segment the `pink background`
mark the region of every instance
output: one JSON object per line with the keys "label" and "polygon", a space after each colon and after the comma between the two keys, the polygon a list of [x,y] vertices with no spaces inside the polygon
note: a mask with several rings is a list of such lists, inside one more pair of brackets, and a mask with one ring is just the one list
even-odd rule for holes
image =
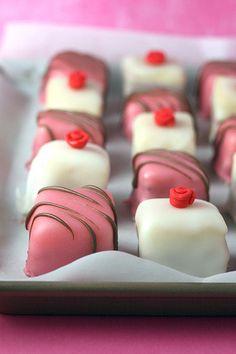
{"label": "pink background", "polygon": [[[0,354],[55,353],[109,353],[187,353],[235,353],[236,335],[236,318],[214,318],[136,318],[66,317],[28,317],[6,316],[1,315],[0,320]],[[236,35],[236,0],[230,0],[138,0],[134,1],[122,0],[89,0],[42,0],[38,2],[31,0],[0,0],[0,28],[2,29],[6,22],[20,20],[87,25],[149,31],[162,33],[192,35],[221,35],[231,36]]]}
{"label": "pink background", "polygon": [[7,21],[25,20],[72,24],[89,25],[121,28],[137,30],[141,30],[172,34],[203,35],[225,35],[230,36],[236,34],[236,4],[235,0],[137,0],[135,1],[127,0],[42,0],[38,1],[30,0],[0,0],[0,27]]}

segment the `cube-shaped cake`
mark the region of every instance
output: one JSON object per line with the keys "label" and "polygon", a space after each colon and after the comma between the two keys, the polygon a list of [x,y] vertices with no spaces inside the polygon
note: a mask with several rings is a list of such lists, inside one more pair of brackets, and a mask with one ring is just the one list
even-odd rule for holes
{"label": "cube-shaped cake", "polygon": [[105,149],[97,145],[88,142],[89,138],[87,134],[80,130],[69,132],[66,140],[56,140],[43,145],[36,156],[32,161],[28,176],[25,199],[24,212],[27,212],[32,206],[39,190],[44,187],[54,185],[60,185],[60,186],[74,189],[89,184],[97,186],[103,189],[107,187],[110,173],[110,163],[108,154]]}
{"label": "cube-shaped cake", "polygon": [[170,194],[170,198],[144,200],[138,207],[135,217],[138,235],[139,245],[139,253],[140,257],[151,260],[189,274],[201,277],[206,277],[215,274],[225,272],[229,258],[229,253],[225,237],[227,231],[227,227],[223,218],[216,207],[210,203],[206,201],[196,199],[192,190],[184,187],[172,188]]}
{"label": "cube-shaped cake", "polygon": [[57,110],[40,111],[37,118],[37,128],[33,143],[32,150],[32,156],[31,160],[36,156],[40,148],[45,144],[51,141],[56,140],[60,140],[64,139],[67,133],[72,130],[81,129],[86,132],[89,136],[89,142],[102,146],[104,146],[105,140],[105,132],[103,124],[101,120],[96,118],[92,115],[85,113],[74,112]]}
{"label": "cube-shaped cake", "polygon": [[133,131],[132,152],[133,156],[138,153],[153,149],[162,149],[185,152],[195,156],[196,152],[196,134],[193,116],[186,112],[174,112],[169,109],[162,109],[155,112],[142,113],[137,116],[133,124]]}
{"label": "cube-shaped cake", "polygon": [[218,176],[224,180],[225,182],[230,183],[231,179],[232,168],[233,160],[233,156],[236,152],[236,117],[232,117],[221,123],[217,130],[216,136],[214,142],[214,147],[215,153],[213,162],[214,168]]}
{"label": "cube-shaped cake", "polygon": [[[233,104],[231,98],[234,90],[232,90],[233,88],[231,79],[233,79],[233,83],[236,76],[236,61],[213,61],[205,64],[202,68],[199,75],[199,106],[201,114],[204,118],[208,119],[214,116],[216,120],[220,120],[224,117],[228,118],[231,114]],[[230,95],[228,96],[227,91]]]}
{"label": "cube-shaped cake", "polygon": [[197,159],[185,153],[177,151],[171,151],[159,149],[154,149],[136,155],[133,159],[133,170],[134,174],[133,185],[133,191],[129,201],[131,209],[131,214],[134,215],[138,206],[143,200],[157,198],[168,198],[170,188],[174,186],[185,185],[186,187],[194,189],[197,199],[209,200],[209,184],[208,177]]}
{"label": "cube-shaped cake", "polygon": [[234,153],[232,157],[232,166],[231,171],[230,186],[230,190],[228,200],[228,211],[235,223],[236,223],[236,153]]}
{"label": "cube-shaped cake", "polygon": [[186,75],[184,70],[182,66],[167,57],[165,53],[161,51],[150,51],[145,54],[141,57],[135,56],[129,56],[125,58],[122,63],[123,85],[123,89],[125,96],[135,92],[152,89],[158,87],[176,90],[179,91],[184,91],[186,84]]}
{"label": "cube-shaped cake", "polygon": [[52,58],[50,62],[47,70],[43,78],[41,88],[40,99],[44,109],[55,109],[75,111],[92,114],[97,117],[101,117],[104,109],[104,102],[107,89],[107,68],[103,61],[95,57],[86,54],[68,51],[60,53]]}
{"label": "cube-shaped cake", "polygon": [[94,186],[88,186],[73,190],[57,186],[44,187],[39,191],[34,205],[27,217],[26,222],[26,227],[29,232],[29,238],[28,255],[25,268],[25,274],[31,277],[46,273],[72,262],[81,257],[97,252],[117,249],[118,245],[117,236],[117,225],[116,214],[112,199],[109,193]]}
{"label": "cube-shaped cake", "polygon": [[122,118],[122,122],[123,130],[128,139],[131,140],[132,138],[133,123],[136,118],[140,113],[149,112],[153,112],[163,108],[169,108],[175,112],[178,111],[192,112],[190,104],[187,98],[184,94],[169,90],[163,89],[155,89],[149,91],[141,92],[137,92],[131,95],[126,99],[123,111]]}

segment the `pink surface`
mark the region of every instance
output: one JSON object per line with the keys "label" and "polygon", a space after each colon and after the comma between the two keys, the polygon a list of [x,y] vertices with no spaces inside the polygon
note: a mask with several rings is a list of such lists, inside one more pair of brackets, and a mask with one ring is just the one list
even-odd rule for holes
{"label": "pink surface", "polygon": [[63,353],[73,354],[94,353],[98,354],[111,353],[159,354],[186,354],[184,353],[198,354],[202,353],[207,354],[215,354],[222,353],[226,354],[235,353],[235,337],[236,319],[218,318],[164,318],[128,317],[124,318],[118,317],[109,318],[95,317],[30,317],[26,316],[20,317],[0,316],[0,327],[1,331],[0,342],[1,354],[26,354],[31,353],[35,354],[42,353],[58,354]]}
{"label": "pink surface", "polygon": [[[104,353],[173,353],[177,354],[192,353],[235,353],[235,337],[236,319],[207,318],[203,319],[159,318],[134,318],[36,317],[0,316],[0,354],[55,353]],[[236,4],[235,0],[168,0],[140,0],[136,2],[125,0],[89,0],[50,0],[42,0],[38,2],[30,0],[17,0],[13,1],[1,0],[0,29],[8,22],[21,20],[107,27],[141,30],[171,34],[202,35],[224,35],[231,36],[236,35]]]}
{"label": "pink surface", "polygon": [[205,35],[236,35],[236,23],[235,19],[236,9],[236,4],[235,0],[159,0],[141,0],[134,2],[127,0],[121,0],[117,1],[113,0],[69,0],[65,1],[61,0],[43,0],[39,1],[25,0],[14,0],[10,2],[7,0],[1,0],[0,22],[0,26],[9,21],[24,20],[50,22],[68,24],[90,25],[140,30],[172,34]]}

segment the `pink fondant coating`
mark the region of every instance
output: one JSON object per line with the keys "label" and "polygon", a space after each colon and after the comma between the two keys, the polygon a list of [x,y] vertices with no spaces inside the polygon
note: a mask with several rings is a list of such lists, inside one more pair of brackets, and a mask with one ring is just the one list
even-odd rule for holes
{"label": "pink fondant coating", "polygon": [[236,118],[234,117],[228,119],[219,126],[216,137],[215,142],[215,154],[213,163],[216,174],[226,182],[230,183],[231,179],[232,161],[233,156],[236,151]]}
{"label": "pink fondant coating", "polygon": [[204,65],[200,72],[199,79],[199,108],[201,116],[206,119],[210,119],[212,112],[211,106],[212,94],[213,86],[215,78],[220,75],[236,77],[236,62],[222,61],[214,61],[208,63]]}
{"label": "pink fondant coating", "polygon": [[[65,189],[60,190],[49,188],[41,191],[40,191],[37,197],[35,205],[40,203],[34,211],[34,208],[28,218],[27,226],[30,235],[29,237],[28,256],[25,268],[25,274],[28,276],[35,276],[46,273],[63,266],[77,259],[95,252],[109,250],[113,250],[117,248],[113,229],[112,225],[116,227],[116,220],[113,209],[106,198],[98,192],[99,189],[91,189],[86,187],[75,190],[82,195],[80,196],[72,193]],[[57,205],[49,205],[46,203],[52,203]],[[96,245],[94,245],[94,237],[96,241]],[[93,199],[89,201],[86,197]],[[90,230],[94,231],[92,235]],[[62,220],[63,222],[57,221]]]}
{"label": "pink fondant coating", "polygon": [[133,182],[134,188],[130,200],[131,214],[134,215],[138,206],[143,200],[155,198],[164,198],[168,197],[170,188],[178,186],[185,186],[194,190],[198,199],[208,200],[208,179],[197,160],[186,154],[181,152],[168,151],[156,149],[139,154],[134,157],[134,165],[133,165],[135,177]]}
{"label": "pink fondant coating", "polygon": [[50,141],[55,140],[61,140],[65,139],[67,133],[76,129],[81,129],[85,131],[90,137],[89,141],[100,146],[104,146],[105,140],[105,134],[103,125],[102,121],[91,115],[83,113],[75,112],[70,112],[59,110],[50,110],[46,111],[43,111],[38,114],[37,125],[38,125],[35,136],[33,141],[32,150],[32,154],[31,161],[37,154],[39,150],[42,146]]}
{"label": "pink fondant coating", "polygon": [[105,95],[107,88],[108,75],[106,66],[104,62],[98,58],[86,54],[70,51],[62,52],[53,57],[50,62],[47,70],[43,78],[40,93],[40,100],[43,105],[44,102],[45,90],[48,80],[53,77],[58,75],[69,76],[73,72],[77,71],[81,71],[85,73],[88,81],[89,81],[96,85],[101,92],[101,94]]}
{"label": "pink fondant coating", "polygon": [[183,95],[169,90],[159,89],[149,91],[140,93],[135,93],[128,97],[124,107],[122,119],[124,133],[130,141],[132,138],[132,126],[136,116],[141,113],[145,112],[149,112],[156,111],[162,108],[171,108],[174,112],[179,111],[184,111],[191,112],[191,108],[187,98]]}

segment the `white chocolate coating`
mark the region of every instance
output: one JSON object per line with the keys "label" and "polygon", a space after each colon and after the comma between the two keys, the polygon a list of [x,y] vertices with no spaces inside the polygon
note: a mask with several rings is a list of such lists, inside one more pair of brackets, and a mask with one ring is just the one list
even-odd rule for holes
{"label": "white chocolate coating", "polygon": [[213,119],[217,121],[223,121],[228,118],[236,114],[236,78],[231,77],[227,76],[220,76],[215,79],[213,85],[212,99],[212,103]]}
{"label": "white chocolate coating", "polygon": [[129,56],[124,59],[122,63],[122,67],[124,86],[123,90],[125,95],[128,95],[136,91],[148,90],[153,88],[160,87],[177,90],[180,91],[184,90],[186,83],[186,76],[184,71],[182,67],[176,63],[172,62],[168,62],[158,65],[150,65],[145,62],[143,58]]}
{"label": "white chocolate coating", "polygon": [[38,153],[32,162],[28,177],[25,199],[24,212],[27,212],[32,206],[39,190],[44,187],[56,185],[73,189],[87,185],[94,185],[106,190],[110,174],[110,163],[108,153],[102,148],[100,146],[88,143],[83,149],[75,149],[62,140],[56,140],[51,142],[50,142],[41,147]]}
{"label": "white chocolate coating", "polygon": [[189,207],[182,209],[175,208],[170,203],[168,198],[163,199],[152,199],[143,201],[138,207],[135,218],[137,227],[139,242],[139,253],[141,257],[151,260],[189,274],[197,276],[204,277],[219,273],[225,272],[229,258],[229,253],[225,238],[227,227],[223,218],[216,207],[210,203],[202,200],[197,200]]}
{"label": "white chocolate coating", "polygon": [[182,151],[194,155],[196,154],[196,136],[194,126],[193,117],[189,113],[185,112],[177,112],[174,114],[176,122],[175,126],[171,127],[165,127],[159,126],[155,123],[154,116],[153,112],[146,112],[138,115],[135,120],[133,126],[133,130],[132,153],[134,156],[137,153],[145,151],[150,149],[157,148],[165,149],[169,150]]}
{"label": "white chocolate coating", "polygon": [[96,87],[89,83],[83,88],[79,89],[73,89],[69,87],[68,82],[68,76],[56,75],[58,76],[54,76],[48,80],[45,92],[45,98],[44,109],[56,109],[73,111],[77,111],[91,114],[100,117],[102,113],[103,107],[103,100],[102,95]]}

